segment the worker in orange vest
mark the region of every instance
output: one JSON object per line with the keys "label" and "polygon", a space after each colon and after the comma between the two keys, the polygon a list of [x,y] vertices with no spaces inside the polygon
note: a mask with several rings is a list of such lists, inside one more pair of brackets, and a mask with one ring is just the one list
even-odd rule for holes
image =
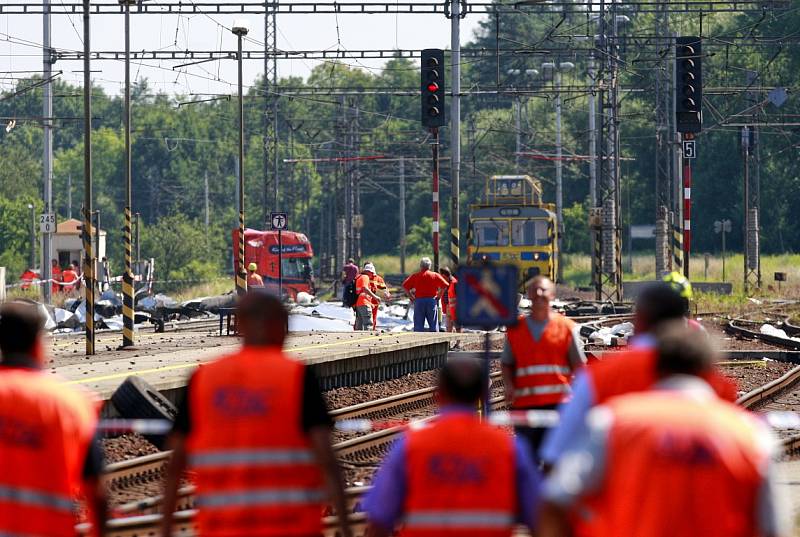
{"label": "worker in orange vest", "polygon": [[473,358],[456,358],[448,361],[439,373],[436,397],[440,407],[438,416],[430,423],[410,430],[393,444],[392,450],[384,461],[363,504],[369,520],[368,534],[372,537],[389,537],[397,527],[401,537],[510,537],[516,522],[534,528],[535,508],[539,494],[540,476],[531,459],[527,446],[500,429],[479,420],[475,413],[476,404],[486,389],[483,379],[481,362]]}
{"label": "worker in orange vest", "polygon": [[[601,360],[593,362],[576,375],[571,399],[560,408],[560,423],[545,436],[539,455],[546,468],[553,466],[576,441],[585,435],[586,417],[592,407],[605,403],[613,397],[629,393],[649,390],[657,381],[656,365],[658,358],[655,346],[657,333],[662,326],[671,322],[683,320],[685,310],[684,299],[674,287],[665,283],[654,283],[645,287],[636,299],[634,324],[636,336],[630,340],[629,348],[623,351],[605,352]],[[594,509],[589,499],[573,511],[573,532],[580,537],[594,536]],[[720,398],[732,402],[736,400],[738,392],[735,383],[721,373],[716,367],[703,377]]]}
{"label": "worker in orange vest", "polygon": [[448,267],[442,267],[438,271],[448,283],[447,289],[442,293],[441,300],[441,310],[446,317],[446,332],[461,332],[461,328],[456,325],[456,286],[458,281]]}
{"label": "worker in orange vest", "polygon": [[657,382],[651,390],[619,396],[592,410],[587,419],[587,432],[557,463],[546,485],[542,525],[539,535],[549,537],[571,535],[566,508],[587,496],[593,498],[596,518],[593,535],[600,537],[656,537],[696,535],[706,537],[774,537],[787,534],[774,479],[771,459],[775,445],[770,432],[752,415],[729,402],[720,400],[702,377],[711,373],[715,354],[705,335],[686,327],[685,321],[677,321],[664,328],[658,338]]}
{"label": "worker in orange vest", "polygon": [[[376,294],[382,294],[384,300],[388,300],[391,296],[391,295],[383,278],[376,273],[370,274],[370,290]],[[377,329],[377,316],[379,308],[379,304],[377,301],[373,301],[372,308],[372,321],[373,329]],[[368,264],[374,267],[374,265],[370,263],[365,263]]]}
{"label": "worker in orange vest", "polygon": [[354,329],[357,331],[373,329],[373,307],[377,307],[381,300],[376,293],[372,291],[371,280],[376,274],[375,267],[370,263],[366,263],[361,273],[355,280],[355,291],[357,295],[357,299],[354,307],[356,315]]}
{"label": "worker in orange vest", "polygon": [[[569,396],[572,375],[586,363],[577,324],[551,309],[550,303],[555,297],[555,287],[552,281],[543,276],[536,276],[527,285],[527,293],[531,303],[530,316],[520,318],[516,325],[509,328],[501,359],[501,365],[506,399],[514,410],[553,410]],[[536,427],[518,426],[514,431],[527,439],[534,455],[538,459],[538,449],[546,429]]]}
{"label": "worker in orange vest", "polygon": [[62,287],[62,291],[67,294],[71,293],[76,289],[77,283],[79,280],[79,276],[72,264],[68,266],[62,273],[61,277],[64,284]]}
{"label": "worker in orange vest", "polygon": [[248,264],[247,283],[248,288],[253,287],[263,287],[264,285],[262,277],[257,273],[257,264],[253,262]]}
{"label": "worker in orange vest", "polygon": [[57,293],[61,291],[61,287],[59,284],[62,280],[62,271],[56,259],[51,259],[51,271],[53,283],[52,281],[51,286],[51,293],[53,294]]}
{"label": "worker in orange vest", "polygon": [[[242,297],[237,309],[238,326],[244,338],[243,347],[237,352],[200,367],[191,377],[170,438],[173,453],[168,470],[164,504],[163,537],[172,536],[172,520],[181,474],[187,466],[196,477],[197,530],[200,537],[229,536],[277,536],[310,537],[319,535],[325,497],[329,497],[339,515],[347,513],[341,477],[331,443],[332,422],[313,372],[301,362],[287,357],[282,349],[288,326],[288,313],[278,298],[265,293],[248,293]],[[345,516],[340,516],[342,536],[351,536]]]}
{"label": "worker in orange vest", "polygon": [[65,385],[48,371],[41,371],[44,364],[44,345],[41,334],[44,322],[35,305],[9,303],[0,308],[0,468],[0,536],[30,536],[75,537],[79,499],[84,498],[92,516],[95,535],[100,536],[105,525],[107,509],[104,489],[101,484],[103,465],[102,449],[96,436],[97,410],[86,394]]}

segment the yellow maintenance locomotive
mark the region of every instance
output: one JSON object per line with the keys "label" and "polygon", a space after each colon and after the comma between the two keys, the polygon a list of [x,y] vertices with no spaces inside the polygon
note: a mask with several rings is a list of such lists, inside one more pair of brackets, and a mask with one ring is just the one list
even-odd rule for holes
{"label": "yellow maintenance locomotive", "polygon": [[521,283],[534,276],[541,274],[555,280],[559,260],[555,205],[542,203],[542,187],[539,181],[527,175],[497,175],[487,179],[483,203],[470,206],[468,241],[468,262],[473,264],[488,260],[518,265]]}

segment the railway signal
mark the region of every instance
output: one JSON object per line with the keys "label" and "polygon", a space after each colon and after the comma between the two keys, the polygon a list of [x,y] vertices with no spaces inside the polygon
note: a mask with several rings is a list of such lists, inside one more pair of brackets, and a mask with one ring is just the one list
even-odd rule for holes
{"label": "railway signal", "polygon": [[700,133],[702,126],[702,52],[700,38],[695,36],[685,36],[676,38],[676,106],[675,110],[677,131],[683,133]]}
{"label": "railway signal", "polygon": [[442,49],[424,49],[421,55],[421,121],[424,126],[430,128],[437,128],[445,125],[445,104],[444,100],[445,92],[444,61],[444,53]]}

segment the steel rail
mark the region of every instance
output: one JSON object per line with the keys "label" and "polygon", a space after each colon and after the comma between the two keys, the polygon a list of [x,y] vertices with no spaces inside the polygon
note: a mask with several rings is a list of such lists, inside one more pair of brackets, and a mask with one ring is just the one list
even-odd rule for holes
{"label": "steel rail", "polygon": [[754,331],[739,325],[744,324],[760,324],[753,321],[749,321],[740,319],[732,319],[724,328],[725,332],[731,335],[751,340],[758,340],[777,347],[793,350],[800,350],[800,341],[797,341]]}
{"label": "steel rail", "polygon": [[[435,388],[424,388],[405,393],[334,410],[330,413],[336,421],[352,419],[374,419],[411,411],[433,405]],[[161,495],[127,503],[117,508],[115,512],[126,516],[110,520],[104,535],[108,537],[132,537],[152,534],[161,522],[161,515],[157,513],[163,499]],[[107,467],[104,478],[111,490],[162,478],[165,467],[172,452],[166,451],[112,464]],[[350,459],[349,463],[363,463],[380,456],[406,427],[395,426],[334,444],[334,450],[340,458]],[[192,510],[194,486],[180,488],[178,506],[181,510],[176,512],[177,532],[181,535],[193,535],[192,523],[196,511]],[[367,487],[355,487],[347,489],[350,522],[355,535],[362,535],[366,528],[366,522],[363,513],[358,513],[360,500]],[[337,535],[337,518],[333,516],[323,517],[324,535],[333,537]],[[493,408],[501,408],[505,399],[501,396],[490,399]],[[79,525],[80,534],[88,534],[88,525]],[[500,373],[496,372],[491,375],[492,381],[500,379]],[[432,418],[424,418],[421,422]]]}

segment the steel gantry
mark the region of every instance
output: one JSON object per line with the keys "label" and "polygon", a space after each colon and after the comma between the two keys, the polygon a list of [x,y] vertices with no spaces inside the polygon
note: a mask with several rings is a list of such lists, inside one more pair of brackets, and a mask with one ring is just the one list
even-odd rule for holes
{"label": "steel gantry", "polygon": [[[429,1],[410,1],[342,2],[329,0],[320,2],[266,2],[254,0],[234,2],[151,2],[142,5],[142,14],[179,14],[183,15],[204,14],[221,15],[264,14],[266,9],[278,14],[335,14],[339,15],[384,14],[446,15],[449,2]],[[489,0],[479,0],[462,4],[461,15],[496,13],[507,14],[517,13],[526,14],[557,13],[585,15],[604,14],[608,4],[603,2],[576,3],[571,0],[554,0],[543,4],[538,0],[521,1],[502,5]],[[761,12],[766,9],[785,9],[792,5],[788,0],[744,0],[740,1],[701,0],[697,1],[668,2],[668,11],[675,13],[736,13]],[[0,15],[43,14],[45,9],[42,4],[14,1],[0,4]],[[624,3],[625,14],[638,13],[658,13],[661,9],[662,0],[636,0]],[[117,2],[93,2],[89,7],[89,15],[103,15],[124,14],[124,8]],[[51,14],[83,15],[83,2],[66,1],[50,6]]]}

